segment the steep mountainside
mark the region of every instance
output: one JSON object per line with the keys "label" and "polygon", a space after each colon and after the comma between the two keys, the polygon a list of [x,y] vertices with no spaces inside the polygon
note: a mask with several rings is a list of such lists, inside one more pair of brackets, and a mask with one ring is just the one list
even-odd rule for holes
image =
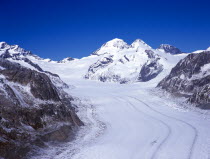
{"label": "steep mountainside", "polygon": [[204,51],[204,52],[196,54],[190,54],[185,58],[178,63],[171,71],[171,73],[158,84],[158,88],[159,87],[168,91],[172,93],[172,94],[179,95],[187,97],[189,102],[194,103],[198,106],[202,108],[210,109],[210,51]]}
{"label": "steep mountainside", "polygon": [[[0,58],[0,130],[0,156],[9,159],[16,159],[23,158],[32,148],[45,146],[45,142],[50,141],[63,141],[73,135],[77,127],[83,124],[79,119],[75,113],[75,109],[71,103],[72,98],[62,89],[69,86],[63,83],[57,75],[41,70],[37,71],[28,68],[24,67],[17,63]],[[38,65],[33,65],[38,68]]]}
{"label": "steep mountainside", "polygon": [[[104,44],[100,49],[99,49],[91,55],[99,56],[100,58],[93,64],[89,67],[88,71],[85,76],[86,79],[90,79],[94,80],[114,82],[125,83],[137,81],[144,81],[142,82],[148,81],[154,78],[158,75],[165,69],[165,70],[169,69],[177,63],[181,59],[187,55],[178,53],[182,53],[180,50],[172,46],[168,45],[162,45],[161,49],[153,49],[143,41],[139,39],[135,40],[131,45],[129,45],[121,39],[114,39]],[[178,54],[180,55],[171,55],[173,54]]]}

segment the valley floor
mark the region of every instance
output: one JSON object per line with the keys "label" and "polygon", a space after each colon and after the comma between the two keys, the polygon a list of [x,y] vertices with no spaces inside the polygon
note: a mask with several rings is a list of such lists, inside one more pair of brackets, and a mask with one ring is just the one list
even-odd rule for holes
{"label": "valley floor", "polygon": [[161,97],[153,93],[154,87],[156,82],[129,84],[124,85],[109,83],[104,83],[86,80],[70,80],[64,77],[63,80],[67,83],[76,86],[68,92],[72,95],[81,99],[83,103],[87,103],[81,108],[80,116],[86,125],[81,131],[76,140],[72,143],[68,143],[61,147],[53,148],[44,152],[40,158],[71,159],[155,159],[210,159],[210,128],[209,130],[210,119],[205,111],[198,112],[184,108],[182,109],[176,102],[169,100],[165,97]]}

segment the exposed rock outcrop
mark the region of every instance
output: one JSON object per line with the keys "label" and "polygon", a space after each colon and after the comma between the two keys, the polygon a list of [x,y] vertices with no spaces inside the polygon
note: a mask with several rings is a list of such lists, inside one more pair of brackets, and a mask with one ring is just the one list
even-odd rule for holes
{"label": "exposed rock outcrop", "polygon": [[84,125],[77,116],[74,108],[71,103],[72,98],[60,87],[56,86],[56,82],[57,76],[52,76],[48,73],[40,72],[26,68],[17,63],[11,62],[7,60],[0,58],[0,129],[0,156],[9,159],[21,159],[35,146],[44,146],[46,141],[63,141],[74,134],[74,130],[79,126]]}
{"label": "exposed rock outcrop", "polygon": [[167,53],[175,54],[179,54],[182,53],[179,49],[171,45],[167,44],[161,44],[159,48],[157,49],[162,49],[163,50]]}
{"label": "exposed rock outcrop", "polygon": [[189,102],[194,103],[199,107],[207,109],[207,108],[210,109],[210,51],[203,51],[205,52],[194,54],[190,54],[185,58],[178,63],[171,71],[170,74],[159,83],[158,86],[159,87],[175,95],[179,95],[187,97]]}
{"label": "exposed rock outcrop", "polygon": [[150,80],[156,77],[163,69],[163,65],[159,63],[160,58],[159,57],[159,56],[155,54],[152,50],[147,50],[144,52],[146,52],[148,56],[148,60],[142,67],[139,75],[138,80],[141,81],[145,82]]}

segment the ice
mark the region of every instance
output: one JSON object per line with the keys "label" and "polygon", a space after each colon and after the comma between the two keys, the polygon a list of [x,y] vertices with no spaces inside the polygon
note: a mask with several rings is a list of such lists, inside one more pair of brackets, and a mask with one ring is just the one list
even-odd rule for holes
{"label": "ice", "polygon": [[[142,66],[148,59],[144,49],[152,49],[141,40],[137,40],[132,47],[120,39],[116,39],[106,44],[93,55],[65,63],[60,63],[46,59],[42,59],[28,55],[25,56],[45,70],[59,75],[63,81],[70,85],[75,86],[70,89],[66,88],[65,91],[75,98],[74,103],[78,108],[78,114],[85,124],[78,133],[75,140],[58,146],[50,146],[40,152],[39,156],[33,156],[34,159],[124,159],[210,159],[210,131],[209,126],[210,122],[209,111],[197,109],[187,104],[183,104],[183,102],[156,89],[157,83],[164,78],[179,61],[184,58],[187,54],[172,55],[160,50],[153,50],[155,54],[160,56],[160,62],[164,67],[163,71],[155,78],[147,82],[134,82],[127,84],[109,83],[111,82],[104,83],[97,81],[84,79],[89,67],[103,58],[108,56],[113,55],[114,63],[109,66],[99,70],[99,74],[119,74],[123,77],[129,78],[134,81]],[[209,70],[209,65],[205,65],[200,72],[205,72]],[[23,66],[30,67],[21,62]]]}
{"label": "ice", "polygon": [[48,159],[52,158],[57,159],[129,159],[148,159],[152,158],[159,159],[167,159],[171,158],[180,159],[184,159],[188,158],[195,159],[207,159],[210,157],[209,153],[210,145],[210,131],[209,126],[210,120],[209,115],[204,111],[199,112],[182,106],[181,102],[175,100],[175,98],[163,95],[159,92],[155,94],[155,88],[158,82],[169,73],[168,70],[164,70],[161,75],[148,82],[142,82],[123,85],[116,83],[104,83],[97,81],[86,80],[80,77],[86,71],[82,70],[94,61],[98,60],[98,56],[91,56],[70,63],[62,64],[55,64],[40,62],[39,64],[50,71],[55,72],[69,85],[75,85],[74,89],[67,90],[72,96],[77,97],[83,102],[88,105],[78,108],[84,110],[79,113],[80,118],[84,120],[86,127],[78,133],[78,138],[74,141],[66,144],[62,147],[51,148],[42,152],[40,159]]}

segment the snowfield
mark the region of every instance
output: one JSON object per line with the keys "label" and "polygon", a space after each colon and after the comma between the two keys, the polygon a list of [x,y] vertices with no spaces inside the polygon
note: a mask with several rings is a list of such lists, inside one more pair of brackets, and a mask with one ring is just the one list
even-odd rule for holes
{"label": "snowfield", "polygon": [[[90,56],[79,59],[74,59],[68,58],[60,62],[43,59],[31,55],[30,52],[24,52],[25,55],[19,55],[29,59],[34,63],[39,65],[43,70],[58,74],[64,82],[70,86],[70,89],[64,88],[75,99],[74,103],[78,108],[78,115],[85,124],[73,141],[53,146],[49,144],[49,148],[39,151],[37,155],[34,159],[128,159],[210,159],[210,131],[209,127],[210,121],[210,111],[198,109],[190,105],[183,103],[184,99],[176,99],[161,91],[156,88],[157,84],[170,73],[171,69],[182,59],[188,54],[178,54],[172,55],[166,52],[162,49],[153,49],[141,40],[137,40],[130,45],[119,39],[115,39],[106,43],[99,49]],[[147,67],[152,73],[161,70],[153,79],[147,82],[137,82],[141,68],[148,62],[156,62],[157,66],[161,66],[161,69],[155,70],[155,67],[149,67],[149,63]],[[120,77],[128,77],[128,84],[120,84],[112,79],[115,72]],[[37,68],[31,66],[21,60],[9,58],[9,60],[18,62],[22,65],[36,70]],[[17,46],[9,46],[4,43],[0,43],[0,46],[4,45],[11,48],[10,54],[16,53],[19,50]],[[103,74],[110,82],[103,83],[98,81]],[[161,45],[168,49],[172,48],[175,52],[180,50],[168,45]],[[204,73],[210,66],[206,65],[202,69]],[[89,80],[85,79],[86,75]]]}
{"label": "snowfield", "polygon": [[210,131],[209,126],[210,120],[208,112],[192,110],[185,108],[178,104],[179,102],[169,99],[172,97],[162,97],[153,92],[158,92],[155,88],[158,78],[146,83],[141,83],[121,85],[114,83],[103,83],[95,81],[85,80],[73,80],[65,76],[62,78],[66,83],[76,86],[68,92],[74,96],[79,97],[86,106],[83,105],[83,111],[79,112],[79,115],[86,125],[81,131],[77,138],[73,143],[69,143],[44,151],[39,158],[48,159],[46,158],[65,159],[157,159],[208,159],[210,156]]}

